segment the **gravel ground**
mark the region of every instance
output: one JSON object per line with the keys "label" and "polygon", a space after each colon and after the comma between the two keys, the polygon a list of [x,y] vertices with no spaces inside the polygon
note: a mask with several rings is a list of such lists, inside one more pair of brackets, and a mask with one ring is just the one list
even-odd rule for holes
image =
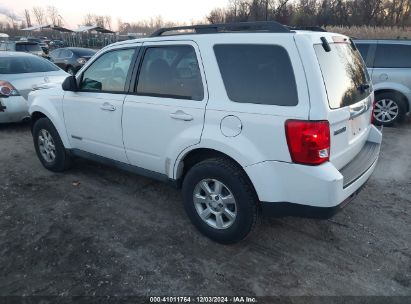
{"label": "gravel ground", "polygon": [[165,184],[86,161],[77,161],[73,169],[63,174],[55,174],[43,169],[35,154],[28,125],[0,126],[0,296],[21,295],[121,295],[250,295],[254,296],[337,295],[360,295],[411,296],[411,124],[407,123],[398,128],[385,128],[381,159],[375,172],[368,184],[355,201],[330,220],[318,220],[295,218],[264,218],[256,232],[245,241],[233,246],[223,246],[212,242],[200,235],[190,223],[184,212],[179,191]]}

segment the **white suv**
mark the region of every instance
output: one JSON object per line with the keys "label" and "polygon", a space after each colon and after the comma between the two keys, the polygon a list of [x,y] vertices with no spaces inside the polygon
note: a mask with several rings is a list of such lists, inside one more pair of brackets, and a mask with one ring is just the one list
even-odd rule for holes
{"label": "white suv", "polygon": [[244,238],[254,225],[260,212],[275,215],[300,215],[312,217],[327,217],[351,200],[372,174],[377,162],[382,135],[370,122],[374,95],[369,77],[361,57],[354,44],[346,36],[322,32],[296,31],[274,22],[223,24],[161,29],[149,38],[116,43],[101,50],[74,76],[68,77],[62,87],[33,92],[30,96],[34,143],[40,161],[48,170],[61,171],[67,169],[73,156],[89,158],[157,179],[171,182],[182,189],[185,209],[193,223],[203,234],[220,243],[234,243]]}

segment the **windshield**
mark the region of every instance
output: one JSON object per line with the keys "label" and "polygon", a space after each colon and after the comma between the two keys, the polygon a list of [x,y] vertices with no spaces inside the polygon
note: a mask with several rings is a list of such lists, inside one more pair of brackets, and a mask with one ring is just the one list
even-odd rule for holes
{"label": "windshield", "polygon": [[35,52],[42,51],[41,47],[37,44],[16,44],[16,51],[31,52]]}
{"label": "windshield", "polygon": [[344,43],[330,43],[331,52],[326,52],[321,44],[313,45],[320,65],[328,97],[329,105],[331,109],[336,109],[354,104],[368,97],[372,90],[370,79],[362,58],[358,50],[354,50],[350,44]]}

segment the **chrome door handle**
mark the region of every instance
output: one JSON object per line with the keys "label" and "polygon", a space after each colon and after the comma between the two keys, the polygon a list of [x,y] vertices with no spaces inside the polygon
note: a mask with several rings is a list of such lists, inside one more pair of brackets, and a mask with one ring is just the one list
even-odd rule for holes
{"label": "chrome door handle", "polygon": [[113,105],[107,102],[105,102],[105,104],[104,102],[100,108],[101,110],[108,111],[115,111],[116,109],[117,108]]}
{"label": "chrome door handle", "polygon": [[184,111],[179,110],[174,113],[171,113],[170,116],[173,119],[187,121],[191,121],[193,120],[193,116],[184,112]]}

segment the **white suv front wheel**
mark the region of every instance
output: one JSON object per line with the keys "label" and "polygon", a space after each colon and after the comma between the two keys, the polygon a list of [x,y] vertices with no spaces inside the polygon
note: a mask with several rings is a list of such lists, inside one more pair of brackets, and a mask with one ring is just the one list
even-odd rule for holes
{"label": "white suv front wheel", "polygon": [[52,123],[48,118],[40,118],[39,120],[35,121],[32,130],[35,149],[39,159],[45,168],[51,171],[56,172],[60,172],[64,171],[70,167],[71,163],[71,156],[67,152],[58,133],[56,129]]}
{"label": "white suv front wheel", "polygon": [[198,230],[211,239],[220,243],[227,244],[235,243],[245,238],[254,227],[257,221],[258,211],[258,201],[254,190],[249,180],[241,168],[231,161],[223,158],[213,158],[201,162],[193,166],[186,175],[183,182],[183,188],[184,206],[189,217]]}

